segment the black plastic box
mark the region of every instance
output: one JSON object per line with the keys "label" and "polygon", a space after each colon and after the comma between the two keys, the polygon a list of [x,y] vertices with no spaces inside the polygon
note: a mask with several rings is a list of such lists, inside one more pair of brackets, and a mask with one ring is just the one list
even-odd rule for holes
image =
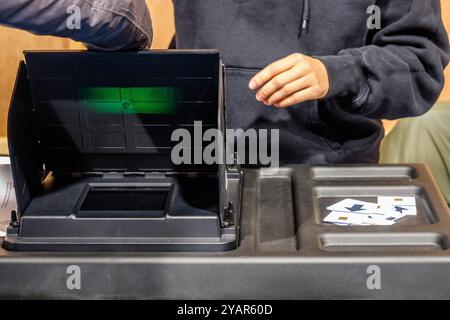
{"label": "black plastic box", "polygon": [[[450,298],[450,211],[428,168],[423,165],[360,165],[320,166],[293,165],[282,167],[275,175],[271,169],[243,169],[243,176],[235,166],[172,166],[164,145],[168,140],[156,133],[196,120],[222,129],[225,115],[222,95],[222,69],[217,51],[172,51],[144,53],[26,53],[27,65],[21,64],[10,110],[9,139],[19,209],[12,221],[0,252],[0,298],[86,298],[191,299],[349,299]],[[186,113],[141,115],[131,112],[135,101],[115,101],[113,105],[122,110],[118,121],[117,114],[96,114],[94,121],[89,121],[84,104],[78,99],[69,99],[64,87],[125,87],[168,86],[203,89],[180,100],[180,106],[187,106]],[[327,205],[347,198],[376,201],[376,196],[415,196],[418,215],[406,217],[393,226],[337,226],[323,223]],[[82,290],[71,290],[66,286],[72,266],[81,269]],[[125,130],[125,141],[139,141],[140,148],[132,144],[120,149],[120,139],[101,139]],[[367,286],[375,266],[379,270],[381,289]],[[153,138],[153,145],[147,146],[141,135]],[[146,126],[135,126],[137,121],[152,122]],[[72,140],[72,131],[79,132],[81,138]],[[89,141],[91,132],[101,133]],[[149,74],[169,76],[147,78]],[[68,149],[66,142],[77,142]],[[93,103],[102,110],[102,102]]]}
{"label": "black plastic box", "polygon": [[18,212],[6,237],[5,246],[8,250],[67,251],[76,250],[93,251],[106,250],[135,251],[205,251],[228,250],[236,247],[240,198],[240,172],[236,167],[220,164],[174,165],[171,159],[171,151],[176,142],[171,141],[171,134],[176,129],[196,130],[194,123],[201,121],[201,130],[215,128],[224,131],[224,117],[222,64],[217,50],[203,51],[177,51],[129,53],[53,52],[25,52],[26,64],[21,64],[9,116],[9,140],[13,174],[17,190]]}

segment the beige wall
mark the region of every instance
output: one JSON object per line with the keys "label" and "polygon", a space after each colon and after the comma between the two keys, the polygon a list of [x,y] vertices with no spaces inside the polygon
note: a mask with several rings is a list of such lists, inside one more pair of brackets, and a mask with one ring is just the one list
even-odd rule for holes
{"label": "beige wall", "polygon": [[[443,19],[446,25],[447,29],[450,35],[450,0],[442,0],[442,5]],[[441,97],[441,100],[450,100],[450,67],[447,67],[446,72],[446,77],[447,81],[446,86]]]}
{"label": "beige wall", "polygon": [[[0,50],[0,71],[2,76],[0,78],[0,136],[6,135],[6,117],[15,76],[18,63],[22,57],[22,51],[25,49],[77,49],[82,47],[80,45],[71,41],[64,39],[49,37],[38,37],[22,31],[14,30],[0,27],[0,42],[2,45],[2,50]],[[166,48],[173,36],[174,32],[173,8],[171,0],[147,0],[152,12],[154,33],[154,39],[153,48]],[[443,12],[447,27],[450,31],[450,0],[443,0]],[[444,92],[441,99],[450,100],[450,67],[446,72],[448,81]]]}
{"label": "beige wall", "polygon": [[[0,50],[0,70],[1,74],[0,81],[0,137],[6,135],[6,120],[11,94],[14,84],[17,67],[20,60],[23,59],[22,54],[23,50],[53,49],[57,50],[62,49],[83,49],[82,45],[66,39],[51,37],[36,36],[26,32],[3,27],[0,27],[0,44],[2,44],[2,50]],[[146,0],[151,8],[153,19],[154,37],[153,48],[167,48],[174,34],[174,23],[172,2],[168,0]]]}
{"label": "beige wall", "polygon": [[168,47],[173,37],[175,32],[174,17],[172,1],[168,0],[146,0],[150,7],[152,15],[154,34],[153,44],[153,48],[163,49]]}

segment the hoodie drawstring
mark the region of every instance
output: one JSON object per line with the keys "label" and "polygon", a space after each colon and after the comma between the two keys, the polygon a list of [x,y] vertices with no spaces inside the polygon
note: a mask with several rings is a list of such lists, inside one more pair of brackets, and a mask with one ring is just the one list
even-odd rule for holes
{"label": "hoodie drawstring", "polygon": [[299,28],[298,38],[300,39],[304,33],[308,33],[309,28],[310,12],[310,1],[308,0],[303,0],[302,18],[301,19],[300,23]]}

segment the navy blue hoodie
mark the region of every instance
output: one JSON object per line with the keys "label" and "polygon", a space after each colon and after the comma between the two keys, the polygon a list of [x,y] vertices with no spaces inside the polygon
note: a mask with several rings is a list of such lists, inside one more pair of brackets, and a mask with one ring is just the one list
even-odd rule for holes
{"label": "navy blue hoodie", "polygon": [[[439,0],[174,0],[176,17],[177,41],[178,48],[218,48],[226,66],[226,92],[227,126],[233,128],[272,128],[280,130],[280,158],[283,163],[354,163],[377,162],[379,157],[379,145],[384,133],[380,119],[394,119],[421,115],[430,109],[437,99],[444,85],[444,70],[449,58],[449,47],[448,38],[442,22]],[[289,108],[281,109],[266,106],[256,101],[254,93],[248,89],[248,82],[257,71],[271,63],[295,52],[317,57],[325,63],[329,73],[331,89],[327,97],[320,101],[312,101]],[[381,29],[368,30],[368,8],[375,3],[381,10]]]}

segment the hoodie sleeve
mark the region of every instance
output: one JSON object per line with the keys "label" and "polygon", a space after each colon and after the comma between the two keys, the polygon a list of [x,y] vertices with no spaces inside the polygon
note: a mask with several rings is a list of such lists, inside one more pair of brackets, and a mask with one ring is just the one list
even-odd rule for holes
{"label": "hoodie sleeve", "polygon": [[353,113],[376,119],[394,119],[421,115],[429,110],[439,97],[445,83],[444,68],[448,64],[450,52],[448,37],[442,21],[440,4],[439,0],[380,0],[376,3],[381,7],[383,28],[372,34],[368,34],[367,46],[344,50],[333,56],[317,57],[322,60],[328,69],[330,81],[330,91],[327,98],[335,100],[339,106]]}
{"label": "hoodie sleeve", "polygon": [[41,35],[52,35],[70,38],[76,41],[85,42],[89,49],[104,50],[136,50],[148,48],[152,41],[152,31],[150,13],[145,0],[0,0],[0,24],[25,30]]}

